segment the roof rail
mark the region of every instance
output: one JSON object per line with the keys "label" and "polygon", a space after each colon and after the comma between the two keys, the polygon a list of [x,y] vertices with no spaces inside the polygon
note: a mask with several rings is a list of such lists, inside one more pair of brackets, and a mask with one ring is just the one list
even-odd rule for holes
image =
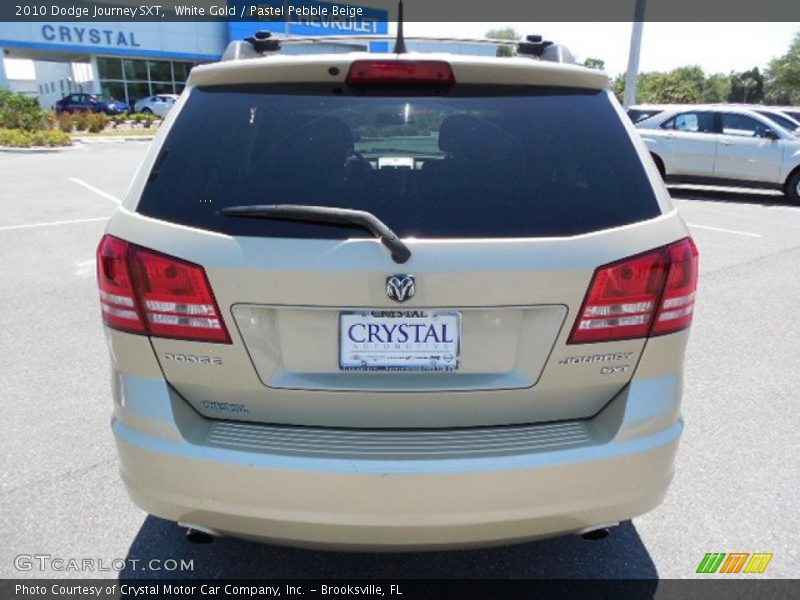
{"label": "roof rail", "polygon": [[[221,60],[236,60],[259,57],[279,52],[283,46],[338,42],[368,42],[372,41],[393,42],[395,38],[385,34],[362,35],[314,36],[279,38],[273,38],[269,31],[259,31],[244,40],[230,42]],[[542,36],[530,35],[522,42],[514,40],[477,38],[405,36],[404,41],[457,43],[516,48],[520,55],[546,61],[574,64],[576,60],[566,46],[542,40]]]}

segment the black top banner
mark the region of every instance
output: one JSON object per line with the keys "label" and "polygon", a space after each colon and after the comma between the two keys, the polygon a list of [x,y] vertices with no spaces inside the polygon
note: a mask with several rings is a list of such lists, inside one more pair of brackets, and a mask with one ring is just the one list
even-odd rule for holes
{"label": "black top banner", "polygon": [[[642,20],[656,22],[758,22],[800,21],[800,2],[791,0],[634,0],[404,0],[404,22],[539,22],[558,21],[601,22]],[[114,0],[4,0],[0,5],[0,21],[13,22],[48,21],[120,22],[220,21],[231,20],[254,21],[279,21],[297,19],[359,19],[358,9],[384,11],[392,22],[397,21],[398,3],[394,0],[348,0],[344,2],[326,2],[313,0]]]}

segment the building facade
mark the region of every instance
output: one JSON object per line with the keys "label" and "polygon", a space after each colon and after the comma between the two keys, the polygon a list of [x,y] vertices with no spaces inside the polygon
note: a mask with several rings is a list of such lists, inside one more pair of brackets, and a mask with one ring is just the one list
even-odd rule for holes
{"label": "building facade", "polygon": [[226,22],[170,23],[18,23],[2,22],[0,26],[0,46],[5,67],[1,67],[0,84],[19,91],[30,92],[29,86],[10,74],[15,61],[34,61],[35,81],[33,85],[41,104],[48,108],[57,100],[69,93],[79,91],[107,94],[130,103],[138,98],[157,93],[181,93],[190,69],[196,64],[218,60],[228,42]]}

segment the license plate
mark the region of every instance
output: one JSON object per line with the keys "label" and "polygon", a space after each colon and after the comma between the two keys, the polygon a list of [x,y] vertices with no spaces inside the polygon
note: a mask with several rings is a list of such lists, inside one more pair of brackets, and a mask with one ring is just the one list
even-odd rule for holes
{"label": "license plate", "polygon": [[384,371],[454,371],[458,369],[460,344],[460,312],[414,311],[364,311],[340,313],[339,361],[341,370]]}

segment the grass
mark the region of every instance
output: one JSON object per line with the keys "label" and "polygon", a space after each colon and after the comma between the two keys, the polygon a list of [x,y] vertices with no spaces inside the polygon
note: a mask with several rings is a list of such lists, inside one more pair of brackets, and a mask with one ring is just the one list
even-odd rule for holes
{"label": "grass", "polygon": [[72,137],[128,137],[151,136],[156,134],[158,130],[157,128],[138,129],[139,128],[123,130],[119,129],[107,129],[101,132],[95,133],[91,133],[86,131],[72,132]]}

